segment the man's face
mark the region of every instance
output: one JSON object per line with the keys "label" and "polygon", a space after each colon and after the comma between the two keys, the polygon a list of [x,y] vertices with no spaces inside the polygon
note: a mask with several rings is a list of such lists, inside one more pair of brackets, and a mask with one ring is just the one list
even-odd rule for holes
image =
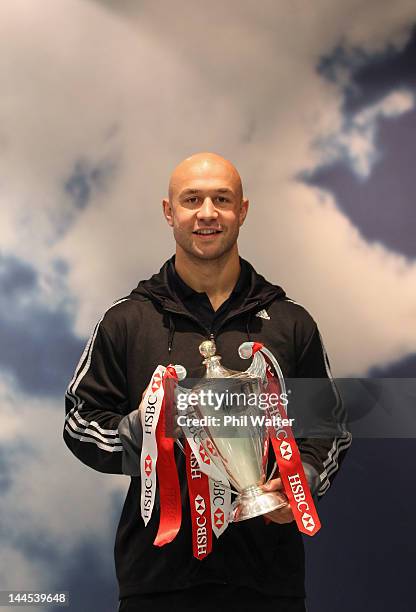
{"label": "man's face", "polygon": [[242,200],[241,180],[229,163],[202,161],[187,163],[172,176],[170,194],[170,201],[163,200],[165,217],[173,229],[176,245],[189,255],[202,259],[210,260],[218,258],[232,249],[236,243],[240,228],[246,216],[249,200]]}

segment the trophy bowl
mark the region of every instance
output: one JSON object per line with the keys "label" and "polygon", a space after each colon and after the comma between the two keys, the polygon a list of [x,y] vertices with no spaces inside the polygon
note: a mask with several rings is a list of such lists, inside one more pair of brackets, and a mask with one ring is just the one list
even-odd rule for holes
{"label": "trophy bowl", "polygon": [[[205,376],[192,389],[189,394],[194,400],[188,404],[186,411],[187,418],[192,418],[198,425],[198,442],[203,448],[205,454],[221,474],[225,476],[230,483],[232,492],[237,495],[233,503],[231,520],[235,522],[245,520],[268,513],[287,505],[288,501],[283,492],[276,491],[270,492],[264,491],[261,486],[266,483],[266,475],[269,443],[264,411],[259,409],[258,397],[264,390],[264,370],[262,359],[255,357],[249,369],[244,372],[238,372],[227,369],[221,365],[221,357],[216,354],[215,342],[209,340],[202,343],[199,348],[206,370]],[[195,435],[195,429],[191,432],[188,427],[182,427],[185,436]]]}

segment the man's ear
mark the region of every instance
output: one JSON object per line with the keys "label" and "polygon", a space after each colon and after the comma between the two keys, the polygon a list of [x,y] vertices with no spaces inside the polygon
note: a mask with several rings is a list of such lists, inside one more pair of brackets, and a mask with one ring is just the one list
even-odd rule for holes
{"label": "man's ear", "polygon": [[249,204],[249,200],[247,199],[243,199],[241,203],[239,218],[239,225],[241,226],[244,222],[247,215]]}
{"label": "man's ear", "polygon": [[173,214],[172,207],[168,199],[163,199],[162,203],[163,209],[163,213],[165,217],[165,218],[170,226],[173,227]]}

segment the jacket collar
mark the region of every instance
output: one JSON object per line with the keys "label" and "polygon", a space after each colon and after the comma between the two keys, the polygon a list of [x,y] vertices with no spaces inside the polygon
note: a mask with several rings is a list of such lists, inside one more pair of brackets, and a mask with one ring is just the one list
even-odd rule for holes
{"label": "jacket collar", "polygon": [[[234,291],[241,294],[241,299],[236,300],[236,307],[231,309],[228,317],[237,315],[240,311],[245,312],[256,306],[260,308],[276,299],[281,299],[285,297],[285,292],[280,286],[271,284],[255,271],[249,262],[240,258],[241,267],[245,275],[241,275]],[[146,298],[160,305],[163,309],[180,314],[188,315],[189,314],[173,289],[169,277],[174,266],[174,255],[163,264],[159,272],[149,279],[139,282],[138,286],[131,292],[130,297],[134,299]],[[181,281],[187,290],[193,290]]]}

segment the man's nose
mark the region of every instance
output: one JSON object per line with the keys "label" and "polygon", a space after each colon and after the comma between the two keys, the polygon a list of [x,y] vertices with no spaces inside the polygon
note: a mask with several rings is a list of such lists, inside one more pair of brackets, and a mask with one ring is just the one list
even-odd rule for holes
{"label": "man's nose", "polygon": [[210,197],[206,197],[203,202],[197,214],[197,219],[215,219],[218,217],[218,213]]}

